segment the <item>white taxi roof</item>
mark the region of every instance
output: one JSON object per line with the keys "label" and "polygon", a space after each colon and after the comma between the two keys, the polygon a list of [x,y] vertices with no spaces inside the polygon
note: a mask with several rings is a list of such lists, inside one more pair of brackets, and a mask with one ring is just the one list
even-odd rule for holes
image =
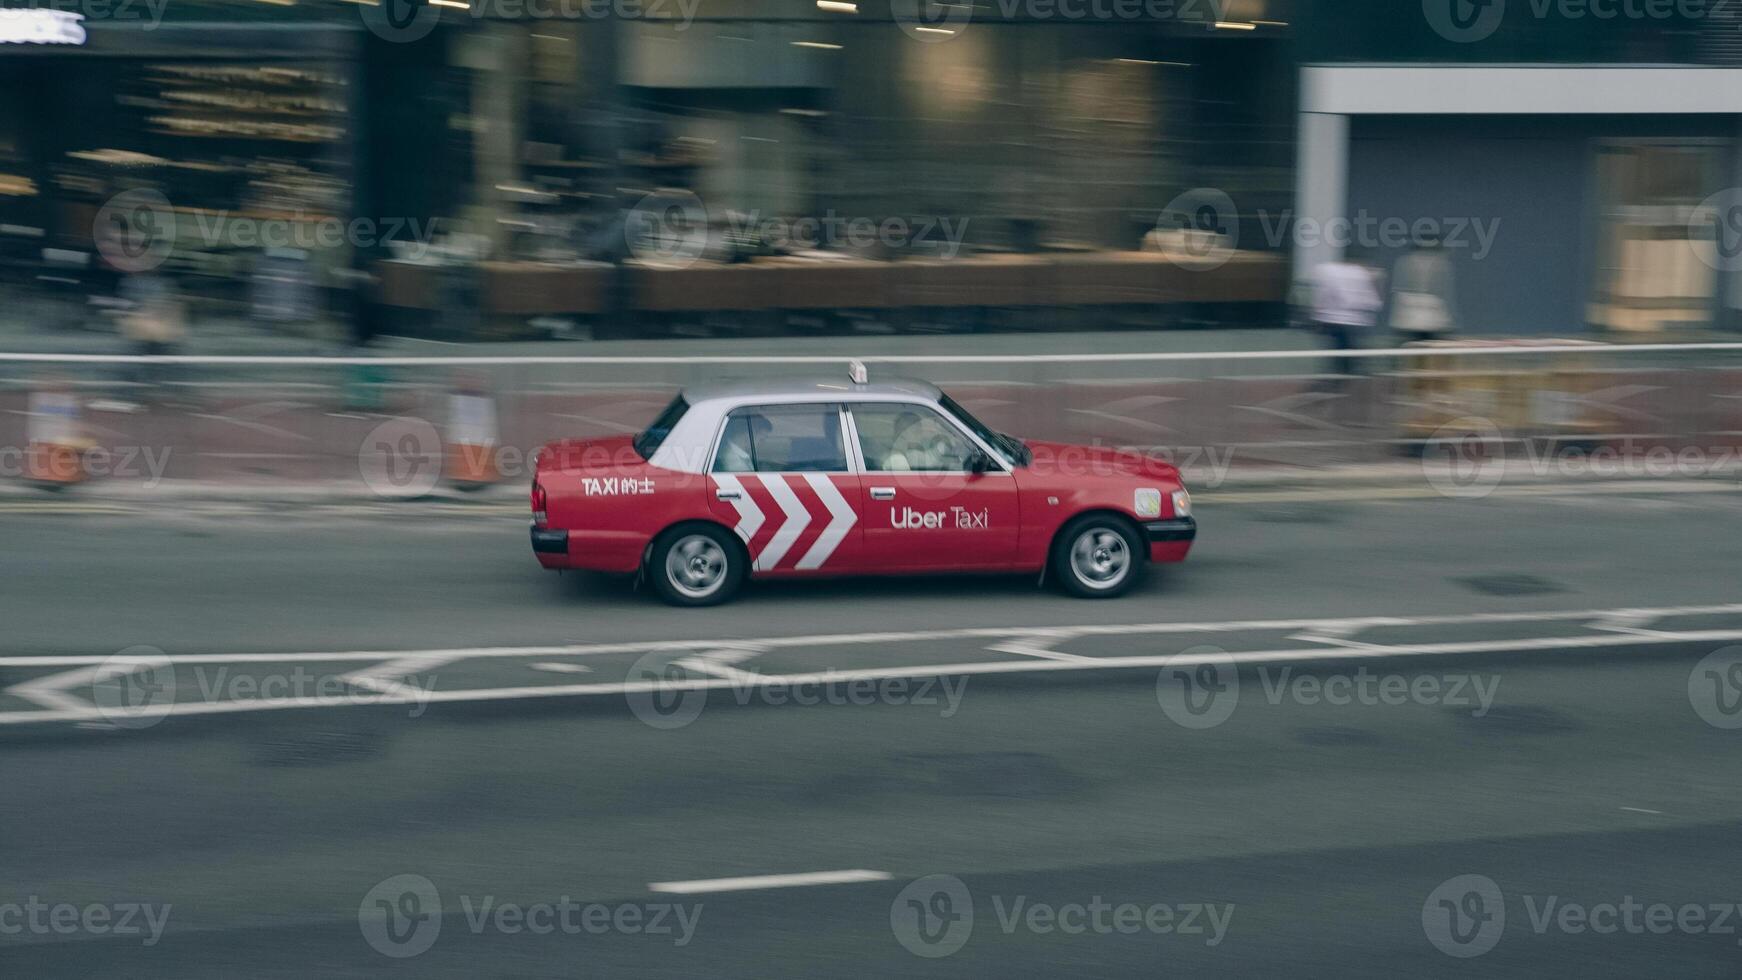
{"label": "white taxi roof", "polygon": [[799,404],[821,402],[890,401],[935,404],[943,393],[931,383],[909,379],[889,379],[860,384],[844,379],[773,378],[713,383],[687,388],[681,393],[689,408],[650,459],[652,465],[685,472],[704,472],[724,416],[737,408],[755,405]]}
{"label": "white taxi roof", "polygon": [[683,396],[693,409],[707,402],[729,402],[734,405],[826,401],[894,399],[936,401],[942,393],[933,385],[924,381],[897,378],[857,385],[844,379],[800,379],[759,379],[712,383],[684,389]]}

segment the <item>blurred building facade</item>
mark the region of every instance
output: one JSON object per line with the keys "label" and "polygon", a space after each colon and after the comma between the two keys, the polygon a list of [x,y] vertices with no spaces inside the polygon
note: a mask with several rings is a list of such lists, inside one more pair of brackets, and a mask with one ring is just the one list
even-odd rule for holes
{"label": "blurred building facade", "polygon": [[[1291,193],[1294,61],[1281,0],[1143,3],[980,3],[947,8],[898,0],[624,3],[456,0],[397,7],[326,0],[263,3],[181,0],[134,7],[138,17],[81,17],[76,37],[0,46],[0,214],[16,280],[37,280],[46,246],[93,254],[91,278],[104,277],[90,230],[105,202],[126,189],[155,188],[169,199],[175,244],[164,265],[209,303],[255,308],[261,267],[296,262],[317,282],[333,269],[385,261],[388,305],[411,311],[401,327],[441,334],[514,329],[542,316],[602,319],[651,305],[625,329],[804,329],[841,316],[890,328],[1053,327],[1063,309],[1146,324],[1221,318],[1279,302],[1286,276],[1274,262],[1218,294],[1144,248],[1182,191],[1211,186],[1241,202],[1219,225],[1251,221],[1256,209],[1286,210]],[[696,276],[627,282],[597,266],[637,262],[624,214],[648,195],[678,193],[702,209]],[[725,267],[833,261],[875,263],[877,268],[792,285],[779,273],[707,279]],[[1117,256],[1081,275],[1009,260],[1011,256]],[[955,301],[939,262],[961,262],[966,300]],[[287,222],[295,229],[280,247],[257,239]],[[53,10],[17,9],[36,32]],[[1255,222],[1239,249],[1265,252]],[[469,301],[480,306],[475,317],[450,315]],[[321,233],[343,222],[342,242]]]}
{"label": "blurred building facade", "polygon": [[[1667,3],[1429,0],[1424,3],[1346,0],[1316,4],[1302,22],[1297,214],[1318,224],[1336,218],[1399,219],[1463,236],[1447,253],[1456,272],[1459,326],[1467,332],[1539,335],[1575,332],[1645,338],[1736,326],[1742,303],[1738,258],[1742,170],[1742,11],[1718,2]],[[1296,236],[1297,272],[1341,253],[1341,243]],[[1407,244],[1369,241],[1368,257],[1390,269]],[[1486,249],[1475,237],[1479,221],[1489,229]]]}
{"label": "blurred building facade", "polygon": [[[375,269],[390,329],[452,339],[590,331],[596,335],[1200,326],[1279,322],[1288,284],[1352,245],[1382,269],[1429,240],[1449,257],[1460,333],[1659,335],[1737,327],[1742,299],[1742,18],[1725,3],[1582,0],[978,0],[950,5],[900,0],[435,0],[250,0],[89,5],[90,15],[13,0],[0,14],[0,266],[11,290],[107,290],[122,273],[98,246],[96,228],[122,220],[133,237],[171,236],[156,271],[176,276],[201,310],[250,314],[284,328],[353,308],[333,299],[345,268]],[[164,195],[152,226],[104,211],[117,194],[146,188]]]}

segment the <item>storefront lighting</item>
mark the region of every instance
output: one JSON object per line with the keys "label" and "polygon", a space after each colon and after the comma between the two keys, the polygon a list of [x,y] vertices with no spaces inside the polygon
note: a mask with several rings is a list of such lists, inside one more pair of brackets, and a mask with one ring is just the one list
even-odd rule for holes
{"label": "storefront lighting", "polygon": [[837,12],[857,14],[859,9],[856,3],[845,0],[816,0],[816,7],[822,10]]}
{"label": "storefront lighting", "polygon": [[916,26],[912,29],[919,33],[928,33],[953,36],[957,31],[951,29],[926,26]]}
{"label": "storefront lighting", "polygon": [[[800,47],[827,50],[841,50],[843,45],[833,43],[812,41],[793,41],[791,45]],[[436,2],[436,0],[430,0],[430,2]]]}
{"label": "storefront lighting", "polygon": [[428,0],[428,4],[432,6],[449,7],[459,9],[470,9],[470,4],[464,0]]}
{"label": "storefront lighting", "polygon": [[1251,22],[1238,22],[1222,21],[1214,23],[1217,29],[1251,31],[1256,29],[1258,24]]}
{"label": "storefront lighting", "polygon": [[1173,61],[1164,61],[1147,59],[1127,58],[1117,58],[1118,63],[1157,66],[1190,67],[1190,63]]}

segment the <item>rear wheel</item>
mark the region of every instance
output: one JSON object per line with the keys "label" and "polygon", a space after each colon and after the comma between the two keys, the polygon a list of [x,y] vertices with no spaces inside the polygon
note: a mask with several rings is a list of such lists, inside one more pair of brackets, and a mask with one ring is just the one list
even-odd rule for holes
{"label": "rear wheel", "polygon": [[668,530],[656,539],[649,555],[647,574],[659,596],[668,603],[681,606],[701,606],[717,604],[730,599],[740,588],[747,571],[742,549],[723,529],[705,525],[689,525]]}
{"label": "rear wheel", "polygon": [[1141,578],[1146,568],[1147,556],[1129,523],[1111,515],[1089,515],[1070,522],[1054,542],[1050,570],[1053,577],[1067,592],[1080,597],[1103,598],[1121,595],[1130,590]]}

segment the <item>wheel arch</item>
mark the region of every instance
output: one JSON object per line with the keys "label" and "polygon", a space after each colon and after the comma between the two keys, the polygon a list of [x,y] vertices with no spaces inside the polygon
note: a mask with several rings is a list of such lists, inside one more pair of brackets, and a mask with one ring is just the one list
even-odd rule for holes
{"label": "wheel arch", "polygon": [[1086,508],[1067,517],[1061,522],[1049,541],[1046,553],[1049,562],[1067,531],[1086,518],[1110,518],[1119,522],[1131,533],[1133,541],[1137,544],[1144,561],[1148,561],[1147,537],[1138,519],[1126,512],[1113,507],[1098,506]]}
{"label": "wheel arch", "polygon": [[721,532],[725,539],[735,546],[737,556],[743,560],[747,572],[753,571],[747,544],[733,529],[716,520],[705,518],[685,518],[672,522],[653,533],[643,548],[640,565],[640,573],[645,575],[649,569],[655,544],[669,533],[688,527],[704,527]]}

